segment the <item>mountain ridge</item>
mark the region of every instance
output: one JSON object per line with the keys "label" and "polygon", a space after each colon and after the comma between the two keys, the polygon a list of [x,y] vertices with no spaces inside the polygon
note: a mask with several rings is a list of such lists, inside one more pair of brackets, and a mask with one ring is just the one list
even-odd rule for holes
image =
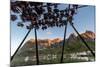
{"label": "mountain ridge", "polygon": [[[40,39],[36,40],[38,41],[38,43],[39,46],[49,47],[55,44],[58,45],[60,45],[58,44],[64,41],[60,38],[55,38],[53,39]],[[87,31],[81,34],[80,35],[86,40],[90,41],[94,41],[95,39],[95,33],[91,31],[89,31],[85,30]],[[79,40],[79,36],[77,36],[73,33],[71,34],[70,35],[66,40],[69,42],[75,42],[78,38]],[[29,40],[25,43],[26,47],[30,47],[30,48],[34,46],[35,46],[35,39],[31,39]],[[29,44],[30,44],[30,45],[29,46]]]}

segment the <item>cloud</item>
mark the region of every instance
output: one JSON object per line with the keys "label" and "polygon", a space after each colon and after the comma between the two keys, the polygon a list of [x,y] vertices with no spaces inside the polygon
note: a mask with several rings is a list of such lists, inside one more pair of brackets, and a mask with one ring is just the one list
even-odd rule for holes
{"label": "cloud", "polygon": [[50,32],[47,32],[48,35],[52,34],[52,32],[48,31]]}

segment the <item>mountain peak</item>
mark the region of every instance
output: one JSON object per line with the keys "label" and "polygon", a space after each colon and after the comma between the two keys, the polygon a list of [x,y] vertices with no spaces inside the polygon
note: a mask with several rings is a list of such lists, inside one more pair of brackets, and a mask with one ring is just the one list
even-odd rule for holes
{"label": "mountain peak", "polygon": [[87,29],[85,33],[95,33],[93,32],[88,30]]}
{"label": "mountain peak", "polygon": [[71,35],[67,38],[71,40],[76,38],[76,35],[73,33],[71,34],[69,34]]}
{"label": "mountain peak", "polygon": [[67,40],[69,40],[66,42],[74,42],[76,40],[76,36],[73,32],[72,34],[70,34]]}
{"label": "mountain peak", "polygon": [[82,37],[86,39],[95,39],[95,33],[91,31],[86,30],[86,32],[81,34]]}

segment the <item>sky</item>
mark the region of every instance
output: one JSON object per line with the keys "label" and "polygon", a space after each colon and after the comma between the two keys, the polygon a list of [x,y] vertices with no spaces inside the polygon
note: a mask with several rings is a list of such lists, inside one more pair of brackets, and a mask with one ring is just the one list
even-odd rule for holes
{"label": "sky", "polygon": [[[74,16],[74,21],[73,19],[74,25],[79,32],[80,33],[82,33],[86,31],[87,30],[95,32],[95,7],[93,6],[90,6],[82,8],[79,9],[77,14]],[[15,22],[20,21],[20,19],[18,16],[19,20],[17,20],[14,22],[11,21],[11,55],[13,55],[13,54],[19,45],[26,34],[28,30],[24,28],[17,27],[17,23]],[[37,30],[37,35],[38,39],[49,39],[58,38],[62,38],[63,40],[64,32],[64,27],[59,28],[57,27],[52,27],[54,28],[49,28],[45,30],[40,30],[42,29]],[[66,36],[67,39],[71,33],[75,33],[75,32],[71,26],[69,25],[71,24],[68,24]],[[30,33],[27,38],[23,44],[24,46],[24,44],[27,40],[34,39],[34,28]],[[59,6],[59,9],[65,9],[66,6],[62,4],[62,5]]]}

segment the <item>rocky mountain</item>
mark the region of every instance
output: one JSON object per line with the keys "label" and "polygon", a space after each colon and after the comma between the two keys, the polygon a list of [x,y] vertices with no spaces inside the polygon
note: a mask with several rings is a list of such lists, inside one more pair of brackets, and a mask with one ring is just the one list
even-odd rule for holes
{"label": "rocky mountain", "polygon": [[[38,39],[38,47],[41,48],[45,47],[46,48],[51,46],[55,44],[56,45],[58,45],[61,41],[62,43],[62,39],[58,38],[54,38],[56,39]],[[35,48],[35,39],[31,39],[27,41],[22,48],[23,49],[31,48]]]}
{"label": "rocky mountain", "polygon": [[[56,38],[54,39],[38,39],[38,47],[40,48],[44,48],[45,47],[46,48],[51,46],[56,47],[57,46],[61,46],[63,41],[61,38]],[[79,34],[87,41],[94,41],[95,39],[95,33],[94,33],[91,31],[86,31],[85,33]],[[66,40],[66,41],[68,44],[72,43],[70,44],[75,43],[79,40],[80,40],[79,36],[77,36],[73,33],[71,34],[70,35]],[[22,48],[25,48],[23,49],[28,48],[35,48],[35,40],[33,39],[29,39],[31,40],[28,40]]]}
{"label": "rocky mountain", "polygon": [[[91,31],[86,31],[86,32],[79,34],[86,40],[95,40],[95,33]],[[75,39],[80,37],[78,36],[77,36],[73,33],[69,35],[71,36],[68,37],[68,40],[77,40]]]}
{"label": "rocky mountain", "polygon": [[[95,33],[91,31],[87,31],[85,32],[80,34],[83,38],[84,39],[86,40],[84,41],[95,41]],[[78,41],[79,40],[80,40],[79,36],[77,36],[73,33],[69,35],[71,36],[68,37],[68,39],[66,39],[67,43],[73,43]]]}
{"label": "rocky mountain", "polygon": [[95,33],[91,31],[86,31],[86,32],[81,34],[82,37],[87,40],[94,41],[95,39]]}
{"label": "rocky mountain", "polygon": [[77,39],[76,35],[74,33],[70,34],[71,35],[67,38],[69,39],[66,39],[67,43],[71,42],[75,42]]}

